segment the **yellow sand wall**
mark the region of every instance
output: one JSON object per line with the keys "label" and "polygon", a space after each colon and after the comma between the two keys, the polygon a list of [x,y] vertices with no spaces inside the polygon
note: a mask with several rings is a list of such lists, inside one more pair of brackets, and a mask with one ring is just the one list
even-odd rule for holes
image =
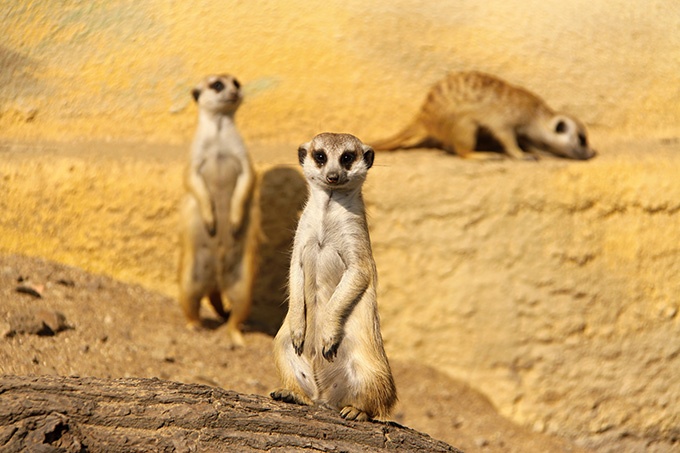
{"label": "yellow sand wall", "polygon": [[160,0],[101,0],[49,2],[30,0],[2,2],[3,39],[0,45],[0,138],[73,140],[78,138],[183,142],[191,133],[194,117],[187,91],[207,72],[229,72],[238,76],[247,87],[248,99],[241,112],[243,131],[248,139],[270,139],[297,142],[321,130],[348,130],[365,139],[384,135],[411,119],[429,85],[451,70],[478,69],[492,72],[536,91],[553,106],[581,117],[592,129],[647,135],[677,130],[680,113],[680,4],[672,0],[608,0],[598,1],[524,0],[364,1],[220,1],[168,2]]}

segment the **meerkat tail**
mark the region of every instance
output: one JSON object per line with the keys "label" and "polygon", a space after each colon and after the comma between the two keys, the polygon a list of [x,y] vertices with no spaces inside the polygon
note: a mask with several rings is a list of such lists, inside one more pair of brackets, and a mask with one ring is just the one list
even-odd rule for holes
{"label": "meerkat tail", "polygon": [[415,121],[405,128],[393,136],[380,140],[374,142],[369,145],[376,151],[392,151],[398,149],[405,149],[418,147],[428,140],[429,136],[420,121]]}

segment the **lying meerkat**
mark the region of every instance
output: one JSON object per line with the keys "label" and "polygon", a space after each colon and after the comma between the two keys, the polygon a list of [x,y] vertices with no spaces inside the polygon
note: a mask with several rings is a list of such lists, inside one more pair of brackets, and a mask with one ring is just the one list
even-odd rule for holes
{"label": "lying meerkat", "polygon": [[376,296],[377,274],[372,252],[361,190],[368,170],[373,165],[374,151],[351,134],[322,133],[299,147],[298,156],[309,186],[309,197],[300,219],[295,236],[289,276],[289,307],[287,315],[274,341],[274,357],[283,387],[272,392],[272,398],[298,404],[325,404],[339,410],[342,417],[355,420],[387,417],[398,397],[381,336]]}
{"label": "lying meerkat", "polygon": [[412,148],[430,143],[463,157],[486,158],[489,154],[473,152],[478,139],[491,138],[500,144],[507,155],[516,159],[526,156],[519,143],[535,156],[542,151],[568,158],[584,160],[592,157],[597,153],[589,147],[585,127],[577,119],[554,111],[538,96],[520,87],[514,86],[494,76],[478,72],[457,72],[434,84],[426,98],[416,119],[402,131],[391,137],[371,144],[375,150],[392,150],[400,148]]}
{"label": "lying meerkat", "polygon": [[244,345],[240,325],[249,314],[253,282],[256,271],[256,257],[259,239],[259,214],[256,190],[256,175],[249,155],[234,122],[234,115],[242,100],[239,81],[228,75],[213,75],[206,78],[191,91],[199,109],[198,125],[191,149],[189,164],[186,170],[184,181],[187,192],[181,207],[181,251],[179,271],[179,301],[190,328],[201,327],[199,315],[201,299],[207,296],[217,313],[228,320],[226,328],[234,347]]}

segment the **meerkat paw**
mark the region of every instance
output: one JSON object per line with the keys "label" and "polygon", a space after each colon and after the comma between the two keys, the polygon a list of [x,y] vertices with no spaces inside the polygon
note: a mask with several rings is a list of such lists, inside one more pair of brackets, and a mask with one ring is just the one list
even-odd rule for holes
{"label": "meerkat paw", "polygon": [[349,405],[344,407],[340,412],[341,417],[348,420],[365,421],[369,420],[370,418],[367,413],[363,411],[352,406]]}
{"label": "meerkat paw", "polygon": [[209,236],[214,237],[216,234],[216,223],[214,219],[210,221],[205,223],[205,227],[207,232],[208,232]]}
{"label": "meerkat paw", "polygon": [[327,361],[332,362],[335,358],[337,356],[337,352],[340,344],[340,340],[335,337],[325,338],[322,343],[322,355]]}
{"label": "meerkat paw", "polygon": [[233,329],[229,331],[230,347],[232,349],[239,349],[245,347],[245,340],[242,333],[237,329]]}
{"label": "meerkat paw", "polygon": [[233,233],[237,233],[241,228],[242,220],[243,216],[242,212],[236,212],[232,211],[231,220],[230,218],[231,228]]}
{"label": "meerkat paw", "polygon": [[202,330],[203,326],[200,320],[193,320],[187,322],[186,327],[188,329],[195,332]]}
{"label": "meerkat paw", "polygon": [[523,161],[533,162],[537,162],[540,160],[540,156],[539,156],[536,154],[528,153],[524,153],[523,157],[522,158]]}
{"label": "meerkat paw", "polygon": [[211,205],[206,205],[201,207],[201,214],[203,221],[206,230],[210,236],[214,236],[216,233],[216,217],[214,211],[214,207],[211,202]]}
{"label": "meerkat paw", "polygon": [[270,397],[275,400],[293,404],[304,405],[310,405],[310,401],[305,397],[285,388],[280,388],[275,390],[270,393]]}
{"label": "meerkat paw", "polygon": [[298,356],[302,355],[304,348],[304,331],[299,332],[291,332],[291,340],[293,348],[295,352]]}

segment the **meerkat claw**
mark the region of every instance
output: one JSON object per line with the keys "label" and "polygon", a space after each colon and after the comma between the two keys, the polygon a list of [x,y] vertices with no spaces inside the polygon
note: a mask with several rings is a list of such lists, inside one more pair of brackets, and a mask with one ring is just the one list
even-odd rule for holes
{"label": "meerkat claw", "polygon": [[352,406],[345,406],[340,413],[341,417],[347,420],[364,421],[370,420],[366,412],[360,410]]}
{"label": "meerkat claw", "polygon": [[290,391],[291,390],[280,388],[282,389],[277,389],[271,392],[270,395],[271,398],[277,401],[281,401],[286,403],[302,405],[307,405],[307,403],[294,392]]}
{"label": "meerkat claw", "polygon": [[293,343],[293,347],[295,351],[295,353],[299,356],[301,356],[303,352],[304,348],[304,341],[300,342],[302,343],[297,344]]}
{"label": "meerkat claw", "polygon": [[336,343],[327,348],[325,346],[322,352],[323,357],[330,362],[332,362],[337,355],[337,351],[340,344]]}

